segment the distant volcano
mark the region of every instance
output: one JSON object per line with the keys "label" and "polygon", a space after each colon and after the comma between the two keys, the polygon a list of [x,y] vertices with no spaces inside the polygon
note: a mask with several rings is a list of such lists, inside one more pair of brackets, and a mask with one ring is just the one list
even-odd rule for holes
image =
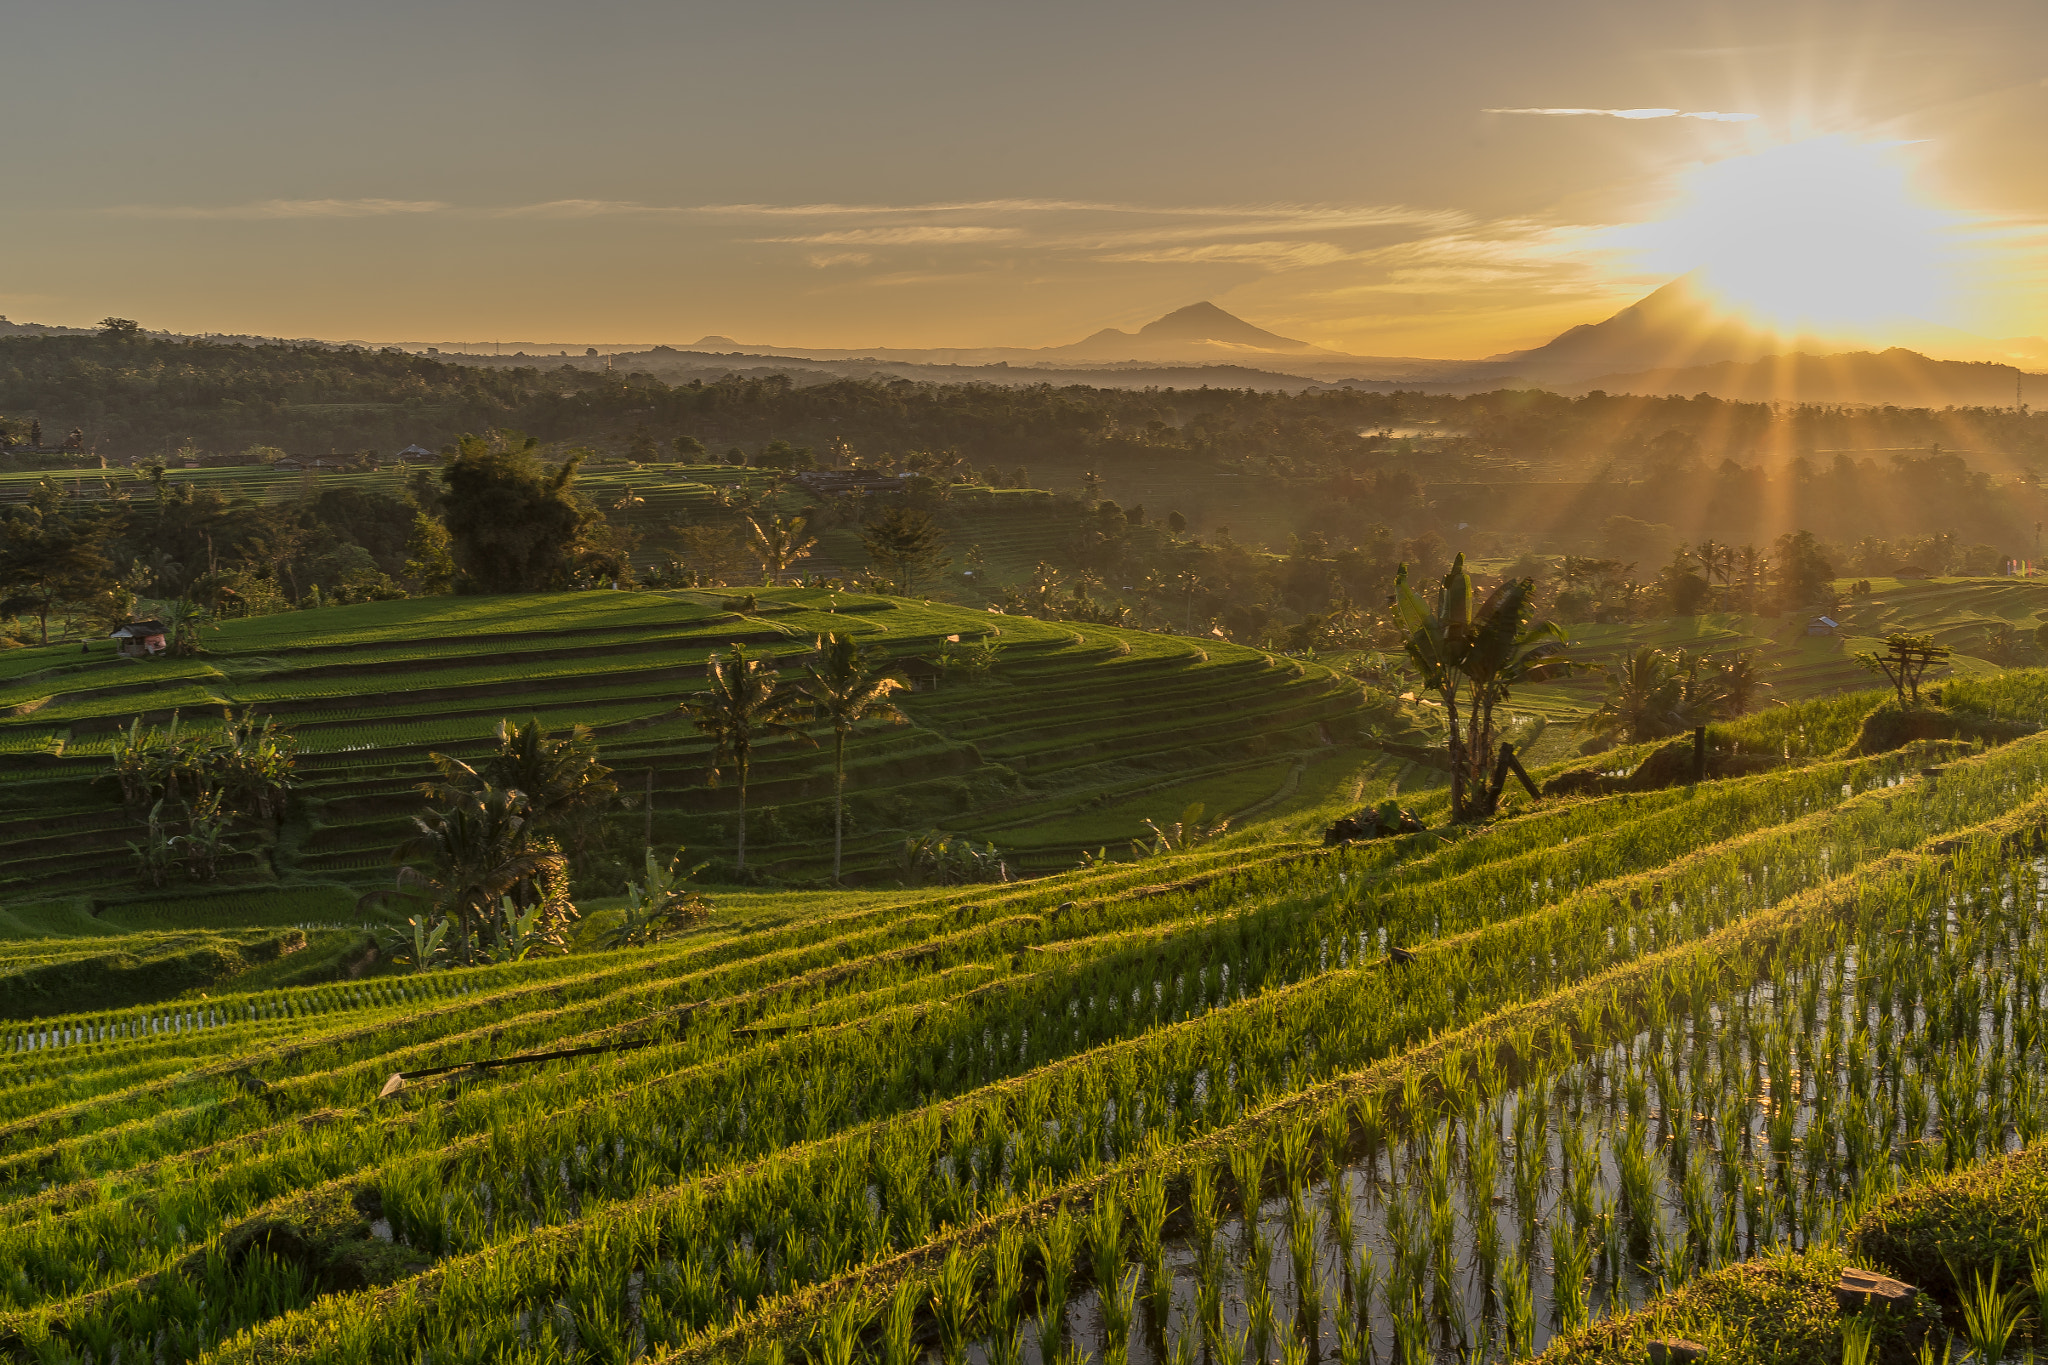
{"label": "distant volcano", "polygon": [[1225,357],[1248,359],[1265,356],[1313,356],[1334,354],[1322,348],[1267,331],[1243,320],[1205,300],[1173,311],[1131,333],[1107,327],[1074,344],[1044,349],[1044,355],[1096,360],[1213,361]]}
{"label": "distant volcano", "polygon": [[1483,364],[1536,380],[1574,380],[1600,374],[1670,369],[1755,360],[1798,348],[1816,352],[1847,349],[1848,343],[1807,336],[1791,336],[1751,325],[1725,312],[1703,296],[1689,277],[1681,277],[1601,322],[1574,326],[1542,346],[1493,356]]}

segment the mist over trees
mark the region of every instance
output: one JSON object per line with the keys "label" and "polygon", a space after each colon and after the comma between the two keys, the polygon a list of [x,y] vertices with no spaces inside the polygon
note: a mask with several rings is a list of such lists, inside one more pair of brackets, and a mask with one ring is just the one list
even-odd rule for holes
{"label": "mist over trees", "polygon": [[[1210,633],[1302,651],[1384,636],[1395,568],[1440,575],[1458,549],[1532,582],[1540,613],[1565,622],[1616,621],[1711,610],[1789,611],[1828,601],[1837,577],[2001,573],[2009,560],[2038,556],[2048,418],[2012,410],[1847,409],[1514,391],[1464,396],[1338,388],[1290,394],[1219,389],[1149,391],[746,377],[668,386],[645,373],[464,365],[394,352],[179,342],[130,332],[0,341],[0,468],[48,473],[6,505],[0,596],[35,628],[114,619],[138,601],[186,599],[229,613],[448,591],[516,591],[628,583],[746,583],[813,576],[986,600],[1004,610]],[[300,475],[297,487],[193,481],[169,463],[275,463],[295,447],[387,473],[370,484]],[[621,478],[673,459],[720,467],[717,498],[678,515],[654,510]],[[402,471],[389,458],[402,444],[440,452]],[[859,475],[854,486],[809,483],[815,470]],[[1013,546],[992,569],[983,542]]]}

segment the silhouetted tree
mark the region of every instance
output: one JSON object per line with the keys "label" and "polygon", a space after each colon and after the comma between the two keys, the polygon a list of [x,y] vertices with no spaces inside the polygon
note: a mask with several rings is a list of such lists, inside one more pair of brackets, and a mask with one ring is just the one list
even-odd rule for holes
{"label": "silhouetted tree", "polygon": [[912,596],[915,580],[920,574],[936,572],[952,562],[942,554],[946,537],[934,517],[921,509],[898,506],[890,509],[862,532],[863,545],[877,568],[895,578],[898,595]]}
{"label": "silhouetted tree", "polygon": [[802,700],[790,686],[780,683],[777,671],[761,660],[748,657],[742,645],[734,644],[728,657],[712,653],[708,666],[710,688],[685,700],[683,706],[699,729],[714,742],[714,753],[708,779],[715,787],[727,765],[738,771],[739,807],[736,871],[745,873],[747,788],[753,746],[757,740],[785,733],[807,744],[811,742],[800,732]]}
{"label": "silhouetted tree", "polygon": [[1460,552],[1443,580],[1434,605],[1425,602],[1408,584],[1405,563],[1396,577],[1396,611],[1405,634],[1404,649],[1425,686],[1439,693],[1447,722],[1452,786],[1452,819],[1459,822],[1491,815],[1488,778],[1496,742],[1495,707],[1510,696],[1512,687],[1560,676],[1569,670],[1563,630],[1548,622],[1531,624],[1534,584],[1528,577],[1504,582],[1475,608],[1473,583]]}
{"label": "silhouetted tree", "polygon": [[535,453],[537,440],[496,434],[491,438],[464,436],[442,475],[446,489],[443,510],[455,563],[475,591],[490,593],[538,591],[564,585],[572,552],[596,512],[573,493],[574,478],[584,456],[576,452],[560,465],[544,466]]}
{"label": "silhouetted tree", "polygon": [[852,637],[834,633],[819,643],[820,659],[806,668],[807,677],[795,687],[813,720],[827,725],[833,730],[834,766],[834,841],[832,880],[836,886],[840,882],[843,842],[844,746],[856,723],[864,718],[883,719],[895,724],[906,723],[907,717],[887,699],[894,692],[905,689],[902,680],[875,671]]}

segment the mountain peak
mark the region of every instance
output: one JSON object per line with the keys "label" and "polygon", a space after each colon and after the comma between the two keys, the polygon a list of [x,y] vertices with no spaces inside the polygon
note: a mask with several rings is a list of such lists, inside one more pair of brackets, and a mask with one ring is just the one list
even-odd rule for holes
{"label": "mountain peak", "polygon": [[1602,321],[1574,326],[1540,347],[1491,357],[1490,362],[1513,364],[1517,372],[1537,379],[1576,378],[1591,374],[1753,361],[1800,345],[1825,350],[1844,349],[1843,344],[1805,334],[1784,335],[1723,309],[1701,291],[1692,275],[1676,278]]}
{"label": "mountain peak", "polygon": [[1309,344],[1281,336],[1246,322],[1209,301],[1201,301],[1171,312],[1142,327],[1136,335],[1147,340],[1176,342],[1203,341],[1265,349],[1298,351],[1313,349]]}
{"label": "mountain peak", "polygon": [[1135,334],[1107,327],[1072,345],[1050,349],[1054,352],[1106,359],[1209,359],[1247,351],[1316,354],[1321,348],[1267,331],[1237,317],[1207,300],[1177,309],[1143,326]]}

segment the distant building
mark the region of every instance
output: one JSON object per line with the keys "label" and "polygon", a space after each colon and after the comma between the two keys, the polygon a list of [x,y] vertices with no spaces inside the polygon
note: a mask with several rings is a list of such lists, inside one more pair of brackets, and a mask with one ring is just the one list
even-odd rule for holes
{"label": "distant building", "polygon": [[1809,622],[1806,628],[1806,635],[1811,636],[1833,636],[1839,633],[1840,625],[1837,621],[1827,615],[1821,615]]}
{"label": "distant building", "polygon": [[166,647],[166,627],[161,621],[149,619],[129,622],[110,633],[110,638],[117,640],[120,654],[134,657],[150,657],[162,652]]}
{"label": "distant building", "polygon": [[412,444],[396,452],[396,457],[399,461],[410,463],[434,462],[439,460],[438,454],[416,444]]}

